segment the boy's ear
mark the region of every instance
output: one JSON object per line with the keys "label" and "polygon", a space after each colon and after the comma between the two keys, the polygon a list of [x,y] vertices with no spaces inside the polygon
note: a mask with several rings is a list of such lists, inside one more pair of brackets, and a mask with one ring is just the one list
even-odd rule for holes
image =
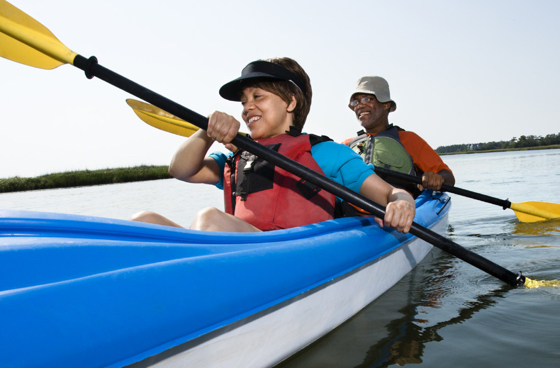
{"label": "boy's ear", "polygon": [[294,111],[297,105],[297,100],[294,95],[292,95],[291,100],[292,101],[288,104],[287,109],[288,112],[291,113]]}

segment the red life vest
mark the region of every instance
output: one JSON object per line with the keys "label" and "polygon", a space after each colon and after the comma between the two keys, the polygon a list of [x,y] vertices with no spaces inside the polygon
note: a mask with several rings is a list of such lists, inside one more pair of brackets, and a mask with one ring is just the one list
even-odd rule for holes
{"label": "red life vest", "polygon": [[[296,176],[257,157],[246,151],[238,152],[227,161],[224,170],[224,195],[226,212],[232,214],[241,219],[264,231],[296,227],[333,219],[335,196]],[[311,136],[316,143],[329,139],[306,134],[295,136],[283,134],[272,138],[258,139],[256,141],[303,165],[324,175],[322,170],[312,156],[310,151],[312,146],[310,140]]]}

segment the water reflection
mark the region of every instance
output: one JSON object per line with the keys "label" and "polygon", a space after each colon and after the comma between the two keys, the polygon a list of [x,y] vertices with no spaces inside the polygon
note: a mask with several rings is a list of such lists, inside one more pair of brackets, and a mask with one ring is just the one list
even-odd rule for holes
{"label": "water reflection", "polygon": [[545,236],[560,236],[560,219],[555,219],[551,220],[531,223],[517,222],[512,230],[512,234],[517,235],[522,235]]}
{"label": "water reflection", "polygon": [[[395,339],[387,338],[386,341],[381,341],[376,345],[371,347],[370,351],[375,352],[388,351],[387,358],[380,357],[372,365],[366,359],[364,363],[356,367],[387,367],[394,364],[401,366],[408,364],[422,363],[422,358],[423,351],[427,343],[435,341],[441,341],[444,339],[438,334],[438,330],[453,325],[462,323],[469,319],[478,311],[488,308],[496,303],[496,299],[504,296],[512,287],[503,284],[500,288],[487,294],[482,294],[476,297],[476,301],[468,303],[466,308],[459,309],[458,316],[425,328],[418,326],[413,314],[416,309],[411,306],[409,308],[411,313],[399,321],[392,321],[388,330],[393,330],[393,336],[399,336]],[[413,317],[410,321],[406,317]]]}

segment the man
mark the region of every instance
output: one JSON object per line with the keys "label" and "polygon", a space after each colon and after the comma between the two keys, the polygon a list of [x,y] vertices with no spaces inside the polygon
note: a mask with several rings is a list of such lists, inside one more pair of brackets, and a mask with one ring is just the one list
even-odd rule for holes
{"label": "man", "polygon": [[396,110],[396,104],[390,97],[389,85],[385,79],[378,76],[367,76],[359,79],[355,89],[350,98],[349,108],[353,111],[365,130],[358,132],[358,137],[351,138],[343,142],[361,155],[366,163],[371,163],[375,166],[421,177],[423,182],[419,186],[387,176],[379,175],[393,185],[407,190],[416,197],[423,189],[439,190],[442,184],[455,185],[455,179],[452,172],[435,151],[417,134],[389,124],[388,117],[389,113]]}

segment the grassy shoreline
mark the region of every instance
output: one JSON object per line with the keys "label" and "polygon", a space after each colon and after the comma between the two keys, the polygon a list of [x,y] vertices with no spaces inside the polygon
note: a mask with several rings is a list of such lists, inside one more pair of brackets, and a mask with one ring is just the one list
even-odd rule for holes
{"label": "grassy shoreline", "polygon": [[[168,166],[143,166],[134,167],[97,170],[72,171],[68,172],[50,174],[29,178],[25,178],[17,177],[5,179],[0,179],[0,193],[63,188],[100,185],[164,179],[172,178],[168,172]],[[496,152],[534,150],[551,149],[559,149],[560,145],[532,147],[514,149],[505,149],[482,151],[470,151],[439,154],[442,156],[447,155],[470,154]]]}
{"label": "grassy shoreline", "polygon": [[517,148],[505,149],[483,150],[479,150],[463,151],[457,152],[441,153],[437,153],[441,156],[449,155],[470,154],[484,153],[497,152],[521,151],[536,150],[559,149],[560,149],[560,145],[551,145],[549,146],[539,146],[531,147]]}
{"label": "grassy shoreline", "polygon": [[94,170],[72,171],[68,172],[49,174],[36,177],[28,178],[15,177],[6,179],[0,179],[0,193],[27,191],[36,190],[100,185],[141,181],[164,179],[171,178],[168,172],[168,166],[146,166],[145,165],[136,167]]}

